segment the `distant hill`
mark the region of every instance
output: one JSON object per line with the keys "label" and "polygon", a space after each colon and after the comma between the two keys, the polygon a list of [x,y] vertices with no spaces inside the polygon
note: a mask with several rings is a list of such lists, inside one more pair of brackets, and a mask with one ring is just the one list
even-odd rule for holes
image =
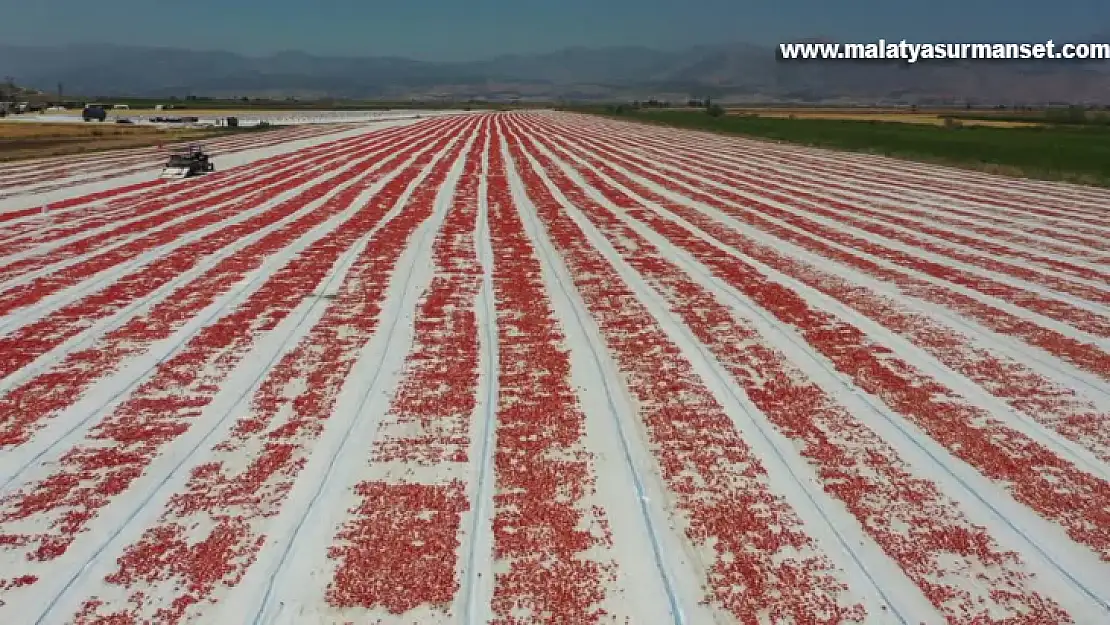
{"label": "distant hill", "polygon": [[636,47],[571,48],[547,54],[509,55],[478,62],[434,63],[394,57],[328,57],[290,51],[262,57],[250,57],[227,52],[97,45],[38,47],[0,45],[0,76],[12,75],[22,84],[52,92],[60,82],[68,93],[95,96],[334,97],[340,98],[479,97],[565,98],[586,100],[659,98],[676,100],[708,95],[723,101],[897,101],[923,103],[972,100],[980,103],[1029,104],[1056,102],[1110,103],[1110,74],[1106,62],[920,62],[914,65],[882,62],[785,62],[777,59],[775,48],[738,44],[693,47],[675,52]]}

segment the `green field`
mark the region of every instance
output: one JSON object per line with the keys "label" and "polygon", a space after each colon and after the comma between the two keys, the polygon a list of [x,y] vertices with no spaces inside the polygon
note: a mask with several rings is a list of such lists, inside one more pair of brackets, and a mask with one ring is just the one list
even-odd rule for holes
{"label": "green field", "polygon": [[879,154],[909,159],[957,166],[1003,174],[1104,186],[1110,186],[1110,127],[1098,124],[1082,125],[1050,125],[1026,128],[1010,128],[959,126],[950,127],[888,122],[820,119],[788,119],[750,116],[711,116],[700,110],[685,111],[631,110],[616,114],[610,109],[598,107],[580,110],[620,119],[657,123],[677,127],[741,135],[815,146]]}
{"label": "green field", "polygon": [[1083,125],[1110,126],[1110,107],[1102,110],[1087,110],[1077,107],[1058,107],[1048,109],[1025,111],[958,112],[950,116],[960,120],[989,120],[1046,123],[1056,125]]}

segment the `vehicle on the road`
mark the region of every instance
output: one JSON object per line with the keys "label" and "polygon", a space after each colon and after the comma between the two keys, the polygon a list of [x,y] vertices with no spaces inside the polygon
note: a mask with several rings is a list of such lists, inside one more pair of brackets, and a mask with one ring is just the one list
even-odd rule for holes
{"label": "vehicle on the road", "polygon": [[96,105],[87,105],[82,112],[82,117],[84,121],[88,122],[94,119],[100,122],[106,121],[107,113],[104,108]]}

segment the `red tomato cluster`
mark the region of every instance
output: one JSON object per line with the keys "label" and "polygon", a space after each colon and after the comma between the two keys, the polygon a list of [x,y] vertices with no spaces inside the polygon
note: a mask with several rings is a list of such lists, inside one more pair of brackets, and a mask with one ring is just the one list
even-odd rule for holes
{"label": "red tomato cluster", "polygon": [[[249,349],[255,337],[251,324],[271,323],[289,313],[316,286],[342,251],[322,242],[279,271],[238,310],[198,333],[175,357],[159,366],[152,378],[136,389],[123,404],[90,432],[88,440],[62,457],[59,471],[1,501],[0,524],[49,513],[60,520],[24,545],[40,544],[33,557],[49,560],[61,554],[96,511],[128,487],[164,446],[188,428],[188,424],[214,396],[223,377]],[[287,245],[303,232],[292,230],[275,235],[276,250]],[[125,342],[130,328],[126,326],[114,336]],[[170,307],[190,300],[173,298],[162,303]],[[352,243],[362,233],[349,230],[346,235]],[[293,199],[302,206],[310,200],[303,198]],[[339,181],[328,181],[333,188]]]}
{"label": "red tomato cluster", "polygon": [[[267,257],[289,245],[301,235],[344,210],[363,191],[404,160],[402,151],[380,164],[381,168],[320,206],[245,247],[157,304],[149,313],[132,317],[127,324],[101,338],[95,346],[71,353],[53,369],[21,384],[0,398],[0,446],[13,446],[26,441],[48,418],[74,402],[90,384],[117,369],[126,357],[140,353],[154,341],[166,338],[264,262]],[[306,204],[365,171],[359,166],[336,178],[314,186],[268,211],[183,247],[98,292],[25,327],[0,342],[0,369],[9,373],[30,362],[86,327],[84,320],[105,316],[148,293],[206,255],[304,208]],[[373,140],[371,146],[404,149],[417,140],[411,133],[388,133],[384,142]],[[353,141],[361,148],[365,138]],[[366,149],[359,149],[357,154],[366,157]],[[353,156],[345,149],[339,157]]]}
{"label": "red tomato cluster", "polygon": [[[891,269],[832,245],[823,239],[793,230],[766,219],[765,215],[781,215],[784,211],[758,201],[726,191],[673,171],[659,172],[651,161],[627,154],[621,155],[606,147],[594,147],[609,162],[616,163],[665,188],[678,191],[690,198],[774,236],[891,284],[897,285],[905,295],[947,307],[1002,335],[1017,337],[1058,357],[1110,380],[1110,355],[1095,345],[1082,342],[948,288],[928,282],[899,270]],[[804,230],[818,230],[832,233],[831,240],[844,237],[830,228],[806,227],[803,220],[791,217],[784,219]]]}
{"label": "red tomato cluster", "polygon": [[[737,170],[758,172],[758,182],[775,181],[788,186],[852,201],[852,211],[999,256],[1006,256],[1030,262],[1078,277],[1098,281],[1110,281],[1110,273],[1046,256],[1022,248],[1042,250],[1063,256],[1098,261],[1102,254],[1090,249],[1078,249],[1010,230],[1026,226],[1021,218],[1029,216],[1020,211],[1012,215],[999,216],[962,210],[958,204],[937,200],[931,202],[944,208],[919,209],[906,202],[905,195],[898,195],[901,180],[883,176],[862,178],[850,168],[823,167],[809,171],[820,181],[775,170],[776,166],[798,167],[800,163],[779,156],[769,151],[745,150],[741,155],[722,148],[714,153],[737,166]],[[676,146],[700,147],[704,146],[673,139],[667,140],[625,134],[630,146],[635,146],[648,154],[670,155]],[[968,236],[948,229],[934,228],[929,224],[941,224],[976,233],[983,236]],[[1035,215],[1047,212],[1030,206],[1031,196],[1022,198],[1019,208],[1033,211]],[[1105,249],[1102,236],[1084,241],[1082,245]],[[1066,209],[1068,218],[1077,216],[1081,211],[1075,207]],[[1053,222],[1070,230],[1075,222]],[[1051,231],[1048,237],[1058,241],[1061,233]],[[1000,245],[994,241],[1004,241],[1017,246]],[[865,210],[864,206],[876,207],[882,211]],[[858,197],[861,192],[868,194],[866,199]],[[980,257],[980,263],[991,259]],[[1000,227],[985,226],[986,222]],[[1019,269],[1010,264],[1009,270]]]}
{"label": "red tomato cluster", "polygon": [[478,329],[474,304],[481,285],[482,270],[475,245],[475,230],[478,212],[478,189],[482,174],[482,158],[488,138],[488,121],[484,121],[467,156],[451,205],[440,232],[433,245],[434,278],[418,305],[413,344],[387,417],[374,444],[372,458],[374,462],[405,462],[428,466],[447,462],[467,463],[470,440],[469,425],[477,402],[478,368]]}
{"label": "red tomato cluster", "polygon": [[446,606],[452,601],[459,588],[456,571],[461,515],[468,507],[465,484],[459,480],[445,485],[404,484],[376,482],[362,482],[356,488],[356,494],[363,498],[361,504],[350,512],[357,518],[346,524],[327,553],[342,562],[326,592],[326,600],[335,607],[382,607],[392,613],[400,614],[423,605]]}
{"label": "red tomato cluster", "polygon": [[[1073,622],[1059,604],[1036,593],[1019,555],[1004,550],[931,481],[914,475],[895,449],[792,364],[747,322],[624,221],[646,225],[801,337],[842,375],[1034,510],[1110,561],[1110,487],[979,409],[846,322],[768,278],[751,258],[838,300],[924,349],[989,392],[1107,460],[1110,436],[1094,406],[1022,365],[979,347],[925,315],[800,260],[636,182],[626,171],[777,237],[1030,343],[1110,381],[1110,354],[918,276],[924,274],[1010,302],[1100,336],[1110,336],[1110,321],[1075,306],[917,256],[842,230],[842,225],[1099,303],[1110,298],[1097,288],[992,258],[1008,256],[1091,281],[1108,273],[929,226],[953,224],[1030,246],[1029,234],[1104,251],[1105,218],[1061,199],[1057,207],[1027,206],[1005,189],[989,198],[952,183],[874,176],[888,189],[936,190],[1005,215],[1035,215],[1038,222],[1072,229],[1068,235],[957,207],[940,215],[883,202],[851,200],[850,187],[714,165],[667,149],[683,143],[660,129],[601,136],[581,119],[514,114],[436,120],[325,144],[243,168],[252,179],[232,190],[217,176],[172,193],[158,180],[50,204],[54,224],[12,223],[0,240],[9,255],[58,241],[54,250],[0,266],[0,283],[75,260],[71,266],[0,293],[0,316],[43,301],[137,256],[251,211],[247,219],[177,248],[105,288],[0,338],[0,377],[10,375],[258,229],[291,219],[112,331],[0,398],[0,449],[24,443],[97,381],[180,328],[274,254],[350,207],[368,188],[400,171],[352,217],[273,274],[241,306],[200,331],[50,468],[53,472],[0,500],[0,550],[35,561],[60,558],[98,515],[122,505],[150,465],[189,429],[262,334],[273,329],[319,286],[340,256],[381,223],[344,278],[339,294],[307,336],[270,371],[244,413],[104,580],[120,591],[84,602],[75,623],[179,623],[241,581],[267,539],[267,519],[279,513],[325,427],[362,347],[375,333],[391,277],[414,232],[433,215],[436,197],[472,135],[459,184],[434,248],[435,274],[417,309],[414,343],[367,460],[465,472],[478,387],[478,331],[475,302],[483,277],[475,243],[479,182],[486,173],[500,354],[494,459],[494,623],[599,623],[617,570],[606,512],[592,502],[595,470],[563,340],[542,273],[507,179],[512,165],[636,401],[640,429],[705,575],[706,601],[741,622],[855,623],[868,617],[784,498],[775,494],[764,467],[684,354],[555,196],[565,197],[709,350],[765,418],[794,445],[821,483],[949,621]],[[424,605],[447,611],[460,590],[458,553],[468,484],[445,477],[440,482],[365,481],[329,553],[337,568],[324,598],[335,608],[382,608],[397,615]],[[219,142],[226,151],[325,132],[301,129]],[[40,180],[34,171],[0,168],[0,190]],[[38,583],[33,569],[0,581],[0,593]],[[726,252],[670,218],[678,216],[735,251]],[[314,185],[324,168],[354,161],[353,169]],[[978,251],[970,253],[916,238],[922,232]],[[254,213],[251,209],[307,184],[294,198]],[[295,214],[347,182],[352,185],[301,216]],[[0,214],[0,223],[39,213],[36,208]],[[412,186],[402,211],[386,224],[382,220]],[[759,156],[794,165],[789,149]],[[847,166],[829,162],[828,171],[860,177]],[[587,187],[601,193],[618,211],[594,200]],[[559,161],[574,169],[585,184],[564,173]]]}
{"label": "red tomato cluster", "polygon": [[[274,367],[253,399],[251,409],[227,439],[216,445],[209,456],[213,461],[195,468],[183,492],[172,496],[158,524],[146,530],[142,539],[125,550],[119,570],[105,580],[135,590],[140,583],[173,582],[173,589],[159,596],[175,595],[172,613],[159,612],[157,622],[171,624],[183,619],[187,605],[216,599],[210,596],[216,585],[235,586],[266,539],[260,522],[278,512],[332,412],[337,397],[361,349],[378,327],[379,312],[394,267],[417,227],[432,215],[435,195],[461,149],[456,144],[409,197],[401,213],[376,231],[345,277],[339,295],[308,335]],[[319,285],[338,257],[380,222],[425,168],[466,123],[446,122],[433,136],[435,143],[383,187],[357,214],[272,276],[259,293],[269,292],[267,297],[253,297],[233,315],[244,318],[239,328],[248,330],[258,322],[271,327]],[[194,562],[195,566],[179,566],[167,572],[163,566],[147,565],[150,549],[159,549],[162,561]],[[339,211],[349,205],[364,189],[352,188],[334,199]],[[183,525],[189,521],[211,528],[199,541]],[[253,340],[252,332],[227,332],[233,346]],[[242,473],[226,466],[227,461],[239,461],[245,453],[252,460]],[[286,394],[290,381],[302,380],[304,390],[293,396]],[[392,158],[397,165],[409,159],[417,148],[411,147]],[[203,562],[188,557],[199,549],[204,555]],[[170,533],[179,533],[178,541],[167,540]],[[289,302],[276,309],[274,300]]]}
{"label": "red tomato cluster", "polygon": [[[242,518],[226,517],[202,540],[190,541],[188,525],[166,524],[152,529],[116,561],[120,569],[104,578],[106,583],[130,587],[140,581],[148,585],[183,580],[188,584],[166,605],[157,608],[147,593],[137,590],[129,593],[126,606],[112,610],[108,600],[93,598],[85,602],[74,617],[73,623],[107,625],[132,625],[143,622],[164,623],[177,623],[185,618],[190,607],[210,600],[207,596],[217,584],[235,585],[241,580],[243,572],[254,562],[261,540],[251,543],[248,524]],[[150,615],[144,619],[143,607],[150,609]]]}
{"label": "red tomato cluster", "polygon": [[[592,123],[594,135],[611,135],[615,129],[625,139],[655,140],[669,157],[677,149],[712,149],[714,156],[740,158],[746,163],[769,163],[772,168],[805,168],[810,176],[819,178],[822,184],[848,181],[851,190],[905,202],[908,194],[913,194],[916,202],[925,201],[934,205],[947,200],[957,200],[964,206],[974,210],[961,210],[959,205],[943,206],[943,213],[959,214],[1009,227],[1025,228],[1031,226],[1025,220],[1087,234],[1092,238],[1073,242],[1095,249],[1107,250],[1104,233],[1098,229],[1108,224],[1103,207],[1107,197],[1104,191],[1090,187],[1050,187],[1042,182],[1008,179],[1005,185],[998,185],[998,178],[901,161],[893,168],[889,160],[855,155],[851,159],[786,144],[770,147],[765,143],[730,137],[726,138],[657,129],[645,134],[640,128],[606,122]],[[1059,231],[1041,231],[1044,236],[1062,241],[1071,239]],[[579,123],[574,130],[583,131]]]}
{"label": "red tomato cluster", "polygon": [[[17,287],[0,294],[0,314],[36,303],[45,297],[143,253],[172,242],[187,234],[235,217],[319,177],[322,168],[346,161],[360,161],[381,150],[384,142],[374,136],[352,141],[342,150],[323,151],[300,162],[298,167],[273,171],[264,176],[257,176],[245,185],[211,195],[213,190],[226,188],[226,181],[201,180],[186,192],[174,196],[163,194],[128,206],[128,214],[142,218],[103,232],[94,234],[52,249],[48,253],[30,257],[0,267],[0,280],[9,280],[120,242],[125,244],[94,256],[53,275],[62,278],[40,279],[25,287]],[[301,204],[282,203],[284,207],[301,206],[331,191],[335,187],[320,184],[307,194]],[[355,168],[342,175],[349,179],[361,170]],[[343,178],[338,178],[327,183],[339,183]],[[145,231],[151,231],[140,237],[131,238]],[[171,205],[175,210],[164,211]]]}
{"label": "red tomato cluster", "polygon": [[[941,325],[928,316],[911,312],[889,298],[885,298],[807,263],[787,256],[770,245],[757,241],[695,209],[672,201],[634,182],[627,175],[603,161],[553,136],[558,145],[589,161],[590,165],[627,188],[634,189],[636,194],[678,216],[741,253],[836,299],[906,338],[1014,407],[1106,459],[1110,459],[1110,430],[1102,426],[1110,415],[1101,414],[1091,402],[1078,398],[1075,391],[1038,374],[1019,362],[998,357],[990,351],[973,345],[969,339]],[[599,177],[591,173],[583,173],[596,188],[617,192]]]}
{"label": "red tomato cluster", "polygon": [[[159,187],[166,181],[160,179],[118,187],[41,206],[25,215],[41,216],[43,211],[48,212],[49,222],[45,225],[41,219],[26,220],[4,227],[0,243],[5,251],[11,254],[33,250],[41,245],[85,233],[93,229],[108,226],[118,226],[137,217],[142,224],[144,218],[163,210],[175,210],[179,203],[198,199],[206,194],[226,191],[229,185],[224,172],[203,178],[185,186],[164,188]],[[277,170],[294,171],[298,156],[314,159],[325,152],[320,145],[305,150],[258,161],[236,169],[234,173],[238,179],[248,181],[241,188],[250,188],[252,180],[260,174]],[[103,246],[114,239],[94,239],[97,245]],[[12,213],[4,213],[0,218],[0,224],[8,219]],[[127,234],[136,234],[141,230],[132,228]]]}
{"label": "red tomato cluster", "polygon": [[[727,414],[692,369],[691,365],[650,313],[568,215],[531,166],[517,167],[552,241],[557,246],[640,407],[640,416],[662,475],[686,518],[688,538],[711,560],[706,566],[709,600],[747,624],[763,620],[834,624],[860,621],[866,616],[862,606],[845,600],[844,586],[836,577],[833,564],[819,553],[789,505],[770,490],[765,469],[736,431]],[[530,152],[562,195],[587,214],[633,264],[651,263],[649,271],[678,274],[649,244],[593,200],[540,151]],[[526,163],[525,145],[515,132],[509,147],[516,163]]]}
{"label": "red tomato cluster", "polygon": [[[375,463],[407,463],[429,466],[468,462],[469,424],[475,407],[478,382],[478,330],[474,309],[482,275],[473,238],[478,210],[478,189],[488,121],[483,119],[469,151],[451,205],[433,246],[434,276],[417,309],[414,340],[386,419],[380,424],[370,457]],[[354,489],[363,499],[329,551],[329,556],[340,561],[325,598],[335,607],[381,608],[399,614],[421,606],[433,606],[446,612],[460,587],[457,575],[461,515],[469,508],[465,484],[457,480],[443,483],[363,482]]]}
{"label": "red tomato cluster", "polygon": [[[1020,193],[1010,193],[1009,187],[1018,188],[1022,184],[1015,180],[1005,186],[998,185],[995,180],[988,180],[974,188],[959,182],[952,182],[928,173],[923,176],[906,176],[904,167],[899,171],[888,169],[884,172],[869,168],[865,175],[869,190],[877,188],[886,190],[937,193],[941,193],[947,198],[977,209],[988,207],[991,214],[962,210],[957,206],[946,206],[944,211],[995,222],[1000,225],[1024,227],[1029,226],[1022,220],[1032,217],[1035,223],[1045,224],[1067,229],[1091,237],[1087,239],[1072,239],[1057,231],[1045,230],[1029,230],[1048,237],[1105,250],[1105,235],[1097,228],[1104,228],[1108,223],[1101,208],[1092,208],[1090,204],[1104,202],[1104,197],[1093,197],[1085,191],[1070,191],[1079,199],[1078,195],[1086,195],[1081,204],[1064,198],[1070,192],[1059,189],[1046,194],[1043,186],[1035,190],[1036,197]],[[858,179],[861,173],[849,165],[824,160],[822,168],[843,179]],[[1046,203],[1054,204],[1051,208],[1046,208]]]}
{"label": "red tomato cluster", "polygon": [[[786,435],[802,444],[801,452],[815,466],[828,492],[843,501],[865,529],[922,589],[938,609],[958,620],[983,617],[996,607],[982,605],[968,592],[936,580],[966,578],[975,585],[989,585],[997,600],[1030,623],[1066,623],[1071,619],[1058,605],[1028,588],[1029,575],[1016,570],[1020,561],[1015,553],[1002,551],[983,528],[972,525],[932,482],[913,477],[894,449],[802,375],[752,329],[735,317],[706,289],[664,259],[653,246],[604,207],[592,201],[552,166],[546,171],[559,188],[593,222],[633,267],[667,298],[671,306],[733,376],[756,406]],[[602,192],[623,213],[647,225],[713,269],[720,276],[784,321],[794,322],[820,351],[832,344],[861,340],[858,331],[809,308],[802,298],[774,284],[747,266],[742,259],[723,253],[680,226],[647,209],[586,167],[571,163],[591,187]],[[558,146],[570,143],[558,133],[532,130],[532,134]],[[868,387],[869,375],[844,367],[859,385]],[[589,249],[574,249],[563,254],[572,263],[589,254]],[[907,388],[889,385],[871,392],[896,393]],[[998,573],[968,578],[975,570],[992,570]],[[574,151],[593,165],[597,159],[582,151]],[[626,178],[620,182],[640,192],[642,188]],[[557,240],[582,241],[580,233]]]}
{"label": "red tomato cluster", "polygon": [[[237,223],[228,225],[195,242],[184,245],[113,283],[108,287],[62,308],[0,340],[0,376],[9,375],[99,320],[150,294],[179,275],[195,266],[208,256],[261,229],[285,219],[333,188],[329,180],[292,199]],[[201,211],[206,204],[219,202],[245,192],[244,196],[227,206],[202,216],[203,224],[191,219],[179,225],[183,228],[191,223],[190,230],[217,223],[310,182],[320,173],[314,169],[291,179],[286,172],[260,180],[225,194],[203,199],[188,206]],[[141,231],[155,228],[165,221],[179,217],[178,211],[127,224],[106,233],[52,250],[48,254],[0,268],[0,272],[26,273],[84,253],[91,247],[106,246]],[[90,267],[83,263],[74,265],[72,271],[63,270],[64,281],[53,284],[56,291],[77,284],[105,268],[122,262],[179,236],[181,229],[175,227],[133,240],[120,253],[110,252],[93,258]],[[387,142],[377,141],[366,147],[357,146],[336,156],[365,160],[375,149],[379,150]],[[322,222],[331,214],[314,211],[295,223],[302,229]],[[138,205],[137,211],[158,210],[173,203],[169,198]],[[9,299],[20,307],[40,300],[51,293],[41,289],[27,304],[19,303],[14,295]],[[206,191],[198,190],[187,195],[201,196]],[[20,267],[28,262],[34,267]],[[356,167],[351,174],[362,171]],[[296,231],[287,227],[286,232]]]}
{"label": "red tomato cluster", "polygon": [[[1007,487],[1018,500],[1062,526],[1072,538],[1093,548],[1105,559],[1110,559],[1110,530],[1105,511],[1110,503],[1110,484],[1082,471],[1039,444],[966,403],[948,389],[894,356],[889,350],[863,336],[859,330],[822,311],[810,307],[799,295],[771,281],[740,258],[724,253],[670,221],[655,217],[651,226],[699,258],[716,275],[787,324],[795,327],[818,352],[830,360],[840,372],[849,375],[857,387],[880,399],[895,412],[912,421],[957,456]],[[670,172],[666,178],[656,174],[656,184],[691,196],[671,179],[687,181],[688,177]],[[699,198],[726,212],[738,212],[714,197],[699,193]],[[1093,345],[1087,345],[1109,362],[1110,356]]]}
{"label": "red tomato cluster", "polygon": [[[1010,275],[1094,302],[1110,303],[1110,295],[1097,288],[1063,279],[1026,266],[1000,262],[998,258],[1007,256],[1060,270],[1080,277],[1098,281],[1110,281],[1110,273],[1057,260],[1024,250],[1000,245],[982,237],[973,237],[931,226],[930,223],[952,223],[944,212],[917,210],[895,203],[899,198],[878,192],[866,201],[838,191],[860,191],[832,181],[811,183],[800,177],[766,168],[758,168],[760,157],[747,154],[733,167],[721,167],[711,162],[695,161],[674,152],[674,142],[663,142],[640,137],[627,137],[627,144],[646,155],[664,156],[674,163],[723,176],[734,189],[760,195],[841,223],[997,273]],[[921,238],[919,234],[925,234],[987,252],[988,255],[969,253]],[[904,228],[910,232],[855,218],[860,215]],[[1044,244],[1037,242],[1030,245],[1041,249]],[[1075,252],[1070,250],[1061,252],[1070,257]],[[883,203],[877,201],[884,197],[891,201]],[[908,215],[925,221],[907,218],[900,215]],[[956,219],[957,225],[966,223]],[[837,210],[826,210],[823,205]],[[1003,231],[1003,240],[1009,235]]]}
{"label": "red tomato cluster", "polygon": [[[707,183],[697,183],[697,187],[704,191],[709,191],[733,204],[757,209],[763,215],[776,218],[816,236],[902,266],[914,271],[956,284],[1022,307],[1102,337],[1110,336],[1110,322],[1103,317],[1062,301],[1049,299],[1034,292],[1005,284],[990,278],[977,276],[969,272],[925,259],[866,238],[824,225],[815,219],[776,207],[764,201],[755,201],[740,193],[758,193],[762,197],[817,216],[836,220],[842,224],[892,239],[903,239],[910,243],[928,249],[928,245],[915,237],[835,211],[821,208],[819,199],[810,194],[795,193],[790,196],[770,191],[775,187],[762,181],[758,184],[747,183],[737,176],[716,174],[704,165],[696,170],[699,176],[729,186],[730,190],[722,190]],[[684,157],[675,157],[675,161],[688,167],[694,163]],[[856,212],[851,205],[840,203],[835,207]]]}
{"label": "red tomato cluster", "polygon": [[583,447],[584,417],[570,382],[570,361],[541,274],[541,269],[516,208],[507,182],[505,161],[500,148],[501,132],[498,124],[494,126],[489,162],[488,191],[499,345],[499,383],[495,462],[494,556],[503,572],[496,573],[492,604],[496,625],[547,623],[599,623],[606,615],[598,604],[606,597],[605,582],[615,574],[615,563],[605,557],[586,553],[612,544],[599,510],[585,506],[582,500],[594,488],[592,457]]}
{"label": "red tomato cluster", "polygon": [[[20,224],[11,224],[5,223],[26,217],[34,217],[46,212],[55,217],[52,213],[80,206],[88,206],[85,211],[99,207],[102,201],[121,198],[126,202],[128,194],[154,188],[150,195],[156,195],[162,190],[156,189],[167,181],[157,179],[112,188],[101,191],[52,202],[48,204],[14,211],[7,211],[0,214],[0,224],[5,224],[4,229],[5,234],[20,234],[36,230],[42,226],[41,222],[29,220]],[[8,187],[22,187],[30,182],[11,181],[5,176],[0,184],[0,189]],[[0,195],[0,200],[5,196]],[[6,238],[2,243],[7,243]],[[57,178],[53,176],[47,179]]]}

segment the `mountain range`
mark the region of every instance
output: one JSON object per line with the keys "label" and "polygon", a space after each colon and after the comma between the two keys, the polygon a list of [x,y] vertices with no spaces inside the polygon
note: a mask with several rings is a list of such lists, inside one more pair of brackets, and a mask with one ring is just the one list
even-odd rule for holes
{"label": "mountain range", "polygon": [[[334,57],[290,51],[255,57],[228,52],[93,44],[30,47],[0,44],[0,76],[12,76],[17,83],[53,93],[61,84],[65,93],[90,97],[127,96],[291,97],[304,98],[503,98],[585,100],[648,99],[683,101],[689,97],[713,97],[719,101],[882,102],[938,103],[971,101],[982,104],[1110,103],[1110,61],[1073,62],[1061,61],[920,61],[915,64],[873,61],[781,61],[774,48],[738,43],[692,47],[674,52],[638,47],[570,48],[546,54],[507,55],[476,62],[432,62],[393,57]],[[1095,36],[1088,41],[1110,41],[1110,36]]]}

